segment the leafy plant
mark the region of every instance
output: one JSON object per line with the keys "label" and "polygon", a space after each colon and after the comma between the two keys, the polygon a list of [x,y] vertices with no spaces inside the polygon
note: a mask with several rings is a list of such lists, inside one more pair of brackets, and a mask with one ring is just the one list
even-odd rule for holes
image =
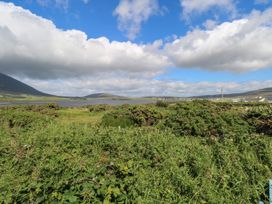
{"label": "leafy plant", "polygon": [[106,126],[118,126],[122,127],[139,126],[139,127],[144,126],[153,126],[157,124],[162,117],[162,115],[158,111],[153,108],[145,106],[130,106],[128,107],[121,107],[118,109],[104,115],[102,119],[102,124]]}
{"label": "leafy plant", "polygon": [[[159,108],[155,104],[151,105],[132,106],[128,105],[112,107],[110,111],[95,112],[91,113],[86,107],[69,109],[65,108],[27,107],[26,106],[0,108],[0,203],[256,203],[260,200],[268,202],[267,181],[272,175],[272,138],[265,135],[262,128],[259,133],[257,128],[261,128],[259,121],[266,121],[270,119],[270,107],[264,104],[232,104],[214,103],[207,101],[194,101],[172,104],[165,108]],[[117,128],[121,123],[122,116],[128,116],[129,128]],[[99,122],[108,122],[103,125],[98,125]],[[13,125],[8,127],[11,118]],[[58,117],[54,116],[50,113],[55,113]]]}
{"label": "leafy plant", "polygon": [[161,100],[159,100],[156,102],[156,106],[159,107],[167,108],[169,104],[165,101]]}

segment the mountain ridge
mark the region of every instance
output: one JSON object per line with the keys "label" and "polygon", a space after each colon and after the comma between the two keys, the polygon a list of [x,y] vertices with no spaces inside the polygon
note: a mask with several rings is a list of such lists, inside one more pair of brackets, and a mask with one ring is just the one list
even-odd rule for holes
{"label": "mountain ridge", "polygon": [[[272,87],[269,87],[265,88],[249,91],[237,93],[223,94],[224,99],[225,98],[245,97],[256,97],[260,96],[270,98],[268,99],[272,99]],[[190,98],[206,98],[210,99],[215,98],[221,98],[222,96],[221,94],[216,94],[212,95],[208,95],[194,96]]]}
{"label": "mountain ridge", "polygon": [[26,84],[7,75],[0,73],[0,93],[5,94],[10,94],[21,95],[26,94],[24,95],[42,96],[52,96],[52,95],[39,91],[36,89]]}
{"label": "mountain ridge", "polygon": [[[43,96],[52,97],[52,96],[56,97],[57,96],[45,93],[44,93],[20,81],[15,79],[10,76],[0,73],[0,96],[1,94],[8,95],[22,95]],[[223,97],[225,98],[246,97],[256,97],[260,96],[265,97],[270,100],[272,100],[272,87],[268,87],[268,88],[259,89],[245,92],[238,93],[224,94]],[[94,98],[103,99],[129,99],[129,97],[121,96],[108,93],[95,93],[81,97],[66,97],[62,96],[61,98],[75,98],[90,99]],[[196,96],[186,97],[189,98],[202,98],[207,99],[220,98],[223,96],[219,94],[215,94],[213,95],[208,95]],[[151,98],[187,98],[185,97],[169,97],[165,96],[155,97],[154,96]],[[143,97],[141,98],[145,98],[147,97]]]}

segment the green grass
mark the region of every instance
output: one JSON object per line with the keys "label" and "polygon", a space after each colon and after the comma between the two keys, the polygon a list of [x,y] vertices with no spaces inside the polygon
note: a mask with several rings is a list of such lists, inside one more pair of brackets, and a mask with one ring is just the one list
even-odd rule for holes
{"label": "green grass", "polygon": [[[165,107],[159,107],[155,105],[137,106],[120,106],[107,108],[101,107],[67,108],[60,108],[56,106],[34,106],[0,108],[0,203],[217,203],[256,203],[260,200],[267,201],[267,180],[272,177],[272,141],[270,133],[267,129],[271,124],[270,105],[214,103],[198,101],[194,102],[173,103]],[[105,117],[117,114],[116,121],[119,115],[127,114],[128,110],[134,125],[124,128],[103,123]],[[138,123],[140,117],[142,122],[154,117],[154,112],[160,112],[162,116],[157,123]],[[208,122],[220,118],[220,123],[216,126]],[[224,137],[217,132],[224,131]],[[230,121],[231,116],[236,119]],[[265,128],[259,125],[266,124]],[[184,118],[192,122],[190,124]]]}
{"label": "green grass", "polygon": [[24,101],[28,102],[37,101],[47,102],[62,101],[70,101],[87,100],[83,98],[67,98],[55,96],[37,96],[21,94],[22,95],[15,95],[9,94],[11,95],[4,95],[1,97],[0,98],[0,102],[14,102],[18,101],[20,102]]}
{"label": "green grass", "polygon": [[62,124],[70,125],[73,124],[80,124],[91,125],[100,124],[101,120],[102,117],[104,113],[92,113],[87,109],[89,108],[67,108],[58,111],[59,115],[59,118],[57,119],[57,123]]}

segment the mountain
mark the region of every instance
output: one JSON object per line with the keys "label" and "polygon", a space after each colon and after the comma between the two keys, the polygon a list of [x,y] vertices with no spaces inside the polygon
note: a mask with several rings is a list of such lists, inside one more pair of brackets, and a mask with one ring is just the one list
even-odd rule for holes
{"label": "mountain", "polygon": [[270,88],[267,88],[256,90],[243,93],[243,95],[248,96],[246,95],[251,95],[260,96],[258,95],[265,96],[272,96],[272,87],[268,87]]}
{"label": "mountain", "polygon": [[9,76],[0,73],[0,94],[20,95],[25,95],[44,96],[51,96],[51,95],[41,92],[28,85],[17,80]]}
{"label": "mountain", "polygon": [[[246,92],[240,93],[224,94],[224,98],[251,98],[260,97],[264,97],[270,100],[272,100],[272,87],[267,88],[261,89]],[[219,95],[207,95],[192,97],[193,98],[220,98],[223,96],[218,94]]]}
{"label": "mountain", "polygon": [[87,98],[98,99],[96,98],[105,99],[129,99],[126,97],[120,96],[107,93],[96,93],[94,94],[88,95],[83,98]]}

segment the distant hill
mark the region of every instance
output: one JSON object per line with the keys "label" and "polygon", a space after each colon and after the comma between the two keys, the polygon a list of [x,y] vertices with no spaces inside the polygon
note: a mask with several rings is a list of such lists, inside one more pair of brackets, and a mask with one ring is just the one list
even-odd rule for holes
{"label": "distant hill", "polygon": [[129,99],[126,97],[120,96],[107,93],[97,93],[89,95],[88,95],[83,98],[100,98],[107,99],[105,98],[112,99]]}
{"label": "distant hill", "polygon": [[[240,93],[224,94],[224,97],[227,98],[243,97],[247,98],[251,98],[261,96],[271,100],[272,98],[272,87],[268,87],[270,88],[267,88],[256,90]],[[192,97],[193,98],[219,98],[222,96],[219,94],[215,95],[207,95]]]}
{"label": "distant hill", "polygon": [[9,76],[0,73],[0,94],[6,94],[17,95],[21,95],[26,94],[24,95],[42,96],[53,96],[39,91],[30,86],[15,79]]}

